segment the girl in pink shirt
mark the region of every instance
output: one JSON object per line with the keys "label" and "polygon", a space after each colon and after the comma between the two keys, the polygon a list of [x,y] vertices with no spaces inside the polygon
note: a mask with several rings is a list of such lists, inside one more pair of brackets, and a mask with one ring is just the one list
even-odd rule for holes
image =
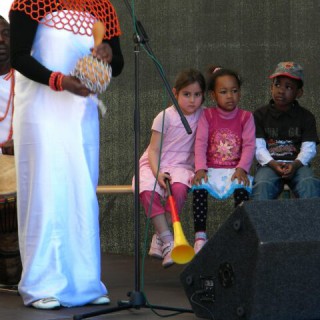
{"label": "girl in pink shirt", "polygon": [[205,80],[202,74],[198,71],[193,69],[188,69],[178,74],[174,85],[173,92],[183,113],[191,128],[193,134],[188,134],[175,107],[171,106],[158,114],[153,123],[150,143],[140,160],[140,199],[148,218],[150,217],[156,232],[152,239],[149,255],[162,259],[162,264],[165,268],[171,266],[173,262],[171,255],[174,243],[172,234],[169,228],[171,221],[170,205],[165,203],[166,195],[166,188],[165,179],[168,178],[171,184],[172,193],[177,204],[179,214],[186,200],[188,190],[191,186],[191,182],[194,172],[194,143],[197,124],[202,111],[201,106],[204,100],[205,84]]}
{"label": "girl in pink shirt", "polygon": [[196,173],[193,180],[193,205],[194,219],[195,241],[194,247],[196,254],[203,246],[207,240],[206,229],[207,207],[207,199],[208,193],[218,199],[224,199],[233,194],[235,202],[235,206],[239,205],[243,200],[248,200],[252,189],[252,177],[248,175],[254,155],[255,149],[255,128],[253,116],[250,112],[239,109],[238,105],[240,98],[240,92],[241,82],[240,78],[234,71],[218,67],[210,67],[207,87],[213,100],[216,101],[216,106],[208,108],[204,110],[198,124],[195,146],[195,169]]}

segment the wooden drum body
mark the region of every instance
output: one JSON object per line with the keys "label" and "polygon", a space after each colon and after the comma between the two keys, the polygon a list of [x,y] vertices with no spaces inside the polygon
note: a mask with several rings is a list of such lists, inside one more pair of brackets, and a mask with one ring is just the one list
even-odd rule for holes
{"label": "wooden drum body", "polygon": [[22,268],[19,249],[16,202],[16,174],[14,162],[14,156],[6,155],[0,155],[0,285],[13,285],[19,282],[21,275]]}

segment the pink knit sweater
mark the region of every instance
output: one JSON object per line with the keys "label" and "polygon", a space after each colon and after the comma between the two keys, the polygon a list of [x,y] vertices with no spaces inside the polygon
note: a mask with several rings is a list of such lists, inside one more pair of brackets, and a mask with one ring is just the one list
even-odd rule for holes
{"label": "pink knit sweater", "polygon": [[249,172],[255,152],[255,128],[253,116],[251,112],[237,108],[231,112],[224,111],[218,107],[211,107],[205,109],[199,121],[196,135],[195,150],[195,170],[214,168],[234,168],[239,167]]}

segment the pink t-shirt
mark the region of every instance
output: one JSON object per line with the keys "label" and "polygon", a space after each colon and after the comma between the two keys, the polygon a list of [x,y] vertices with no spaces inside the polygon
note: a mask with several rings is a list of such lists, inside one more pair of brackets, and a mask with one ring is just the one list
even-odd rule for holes
{"label": "pink t-shirt", "polygon": [[195,166],[196,170],[212,168],[233,168],[240,167],[249,173],[255,151],[255,129],[254,120],[251,112],[237,108],[231,112],[226,112],[216,106],[205,109],[199,121],[195,146]]}
{"label": "pink t-shirt", "polygon": [[[152,127],[152,130],[163,132],[162,153],[161,151],[160,170],[162,172],[169,172],[173,182],[179,182],[184,184],[190,186],[190,180],[193,176],[194,172],[194,144],[198,121],[202,112],[201,108],[191,115],[185,116],[193,133],[188,134],[184,127],[179,114],[173,105],[158,114],[154,120]],[[152,191],[154,188],[155,180],[149,164],[148,155],[149,146],[140,159],[140,193],[147,190]],[[157,185],[156,191],[163,195],[163,189]]]}

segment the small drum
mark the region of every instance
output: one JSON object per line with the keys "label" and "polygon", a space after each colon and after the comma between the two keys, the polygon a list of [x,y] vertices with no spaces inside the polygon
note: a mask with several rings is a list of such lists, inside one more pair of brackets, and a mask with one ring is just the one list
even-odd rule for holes
{"label": "small drum", "polygon": [[[110,65],[103,62],[99,60],[91,54],[84,57],[78,61],[74,70],[70,73],[77,78],[89,89],[93,92],[99,94],[103,93],[107,88],[111,80],[112,74],[112,69]],[[94,39],[94,50],[102,43],[104,35],[106,30],[104,25],[101,21],[97,21],[93,24],[92,31]]]}
{"label": "small drum", "polygon": [[93,92],[99,94],[105,92],[111,80],[112,74],[112,70],[111,66],[100,61],[91,55],[88,55],[78,61],[74,70],[70,73],[77,78],[89,89]]}
{"label": "small drum", "polygon": [[14,156],[8,155],[0,155],[0,285],[13,285],[18,283],[20,279],[22,269],[19,249],[18,238],[17,216],[16,203],[16,174],[14,160]]}

